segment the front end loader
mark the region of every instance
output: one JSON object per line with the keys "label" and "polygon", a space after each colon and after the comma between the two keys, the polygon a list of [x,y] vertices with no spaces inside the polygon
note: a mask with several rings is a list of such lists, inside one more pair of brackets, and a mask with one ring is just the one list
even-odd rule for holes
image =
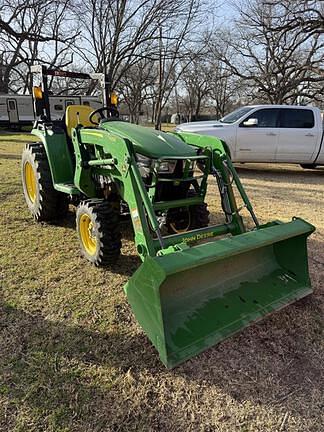
{"label": "front end loader", "polygon": [[[116,107],[109,104],[97,110],[81,105],[68,106],[63,122],[52,123],[45,96],[41,95],[41,101],[36,102],[38,115],[32,133],[40,139],[38,143],[27,145],[22,158],[22,175],[25,198],[35,221],[50,221],[65,216],[69,203],[77,204],[76,223],[82,253],[89,261],[98,266],[115,265],[120,255],[121,243],[120,222],[121,214],[128,215],[133,227],[136,250],[143,263],[125,285],[125,292],[136,318],[158,351],[162,362],[168,367],[173,367],[225,339],[268,314],[312,293],[308,270],[306,239],[316,228],[298,217],[287,223],[275,221],[264,224],[259,223],[230,158],[226,144],[216,138],[187,133],[164,133],[118,120]],[[218,192],[214,198],[220,203],[224,216],[224,224],[210,225],[206,199],[207,187],[211,181],[215,184]],[[254,228],[248,230],[237,206],[236,196],[240,196],[253,221]],[[42,68],[43,77],[55,73]],[[46,81],[43,85],[43,94],[46,90]]]}

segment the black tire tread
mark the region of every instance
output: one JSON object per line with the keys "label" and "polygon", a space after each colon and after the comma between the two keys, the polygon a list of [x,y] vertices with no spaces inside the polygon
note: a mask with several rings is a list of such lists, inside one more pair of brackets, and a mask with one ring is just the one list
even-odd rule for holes
{"label": "black tire tread", "polygon": [[38,184],[38,197],[34,205],[33,205],[26,200],[30,210],[35,220],[39,222],[57,220],[65,216],[68,210],[69,200],[66,194],[56,191],[53,186],[51,173],[45,149],[42,143],[27,143],[22,156],[22,166],[27,159],[30,162],[34,165],[36,173],[36,180]]}
{"label": "black tire tread", "polygon": [[96,227],[98,247],[95,255],[90,257],[84,249],[83,250],[81,239],[80,241],[82,253],[86,258],[98,267],[105,267],[116,263],[120,255],[121,245],[121,234],[119,225],[119,212],[114,208],[110,202],[102,199],[89,199],[81,202],[77,208],[76,217],[76,222],[78,233],[79,231],[79,216],[85,212],[90,215]]}
{"label": "black tire tread", "polygon": [[[209,213],[207,205],[206,203],[202,203],[202,204],[191,206],[190,209],[191,220],[190,229],[197,229],[207,227],[209,223],[209,217],[210,211]],[[195,192],[190,190],[188,193],[187,197],[190,198],[195,196],[196,194]]]}
{"label": "black tire tread", "polygon": [[300,164],[300,166],[304,169],[315,169],[317,166],[317,164]]}
{"label": "black tire tread", "polygon": [[197,229],[207,227],[209,223],[209,215],[210,213],[207,208],[207,205],[208,204],[204,203],[199,205],[194,206],[190,209],[192,221],[190,227],[190,229]]}

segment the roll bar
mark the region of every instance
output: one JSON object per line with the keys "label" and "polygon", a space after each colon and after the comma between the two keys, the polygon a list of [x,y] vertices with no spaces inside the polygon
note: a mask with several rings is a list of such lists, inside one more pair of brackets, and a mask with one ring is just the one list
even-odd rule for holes
{"label": "roll bar", "polygon": [[40,74],[41,78],[41,83],[43,95],[42,103],[40,104],[33,94],[34,108],[36,115],[45,115],[47,121],[51,121],[51,117],[49,100],[48,87],[48,76],[64,77],[80,79],[84,79],[86,80],[90,79],[98,81],[102,91],[103,106],[111,106],[110,82],[106,74],[102,73],[89,73],[91,74],[63,70],[57,69],[50,69],[43,65],[31,65],[32,81],[32,88],[33,86],[33,74]]}

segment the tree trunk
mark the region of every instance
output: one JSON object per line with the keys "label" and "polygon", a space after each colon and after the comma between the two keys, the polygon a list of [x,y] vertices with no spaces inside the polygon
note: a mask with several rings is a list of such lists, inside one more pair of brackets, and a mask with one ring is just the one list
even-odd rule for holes
{"label": "tree trunk", "polygon": [[155,111],[154,126],[156,130],[161,130],[161,104],[162,106],[161,100],[157,100],[155,106]]}
{"label": "tree trunk", "polygon": [[197,102],[195,112],[195,118],[197,122],[199,114],[200,113],[201,101],[201,96],[199,95],[197,95]]}
{"label": "tree trunk", "polygon": [[3,93],[8,94],[9,90],[9,67],[0,65],[0,94]]}

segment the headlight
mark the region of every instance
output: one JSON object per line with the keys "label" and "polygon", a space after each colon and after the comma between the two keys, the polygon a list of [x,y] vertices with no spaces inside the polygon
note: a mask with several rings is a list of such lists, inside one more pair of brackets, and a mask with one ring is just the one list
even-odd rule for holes
{"label": "headlight", "polygon": [[137,153],[136,155],[137,165],[140,167],[151,167],[152,163],[152,159],[143,155]]}
{"label": "headlight", "polygon": [[177,161],[172,160],[170,161],[165,161],[159,162],[161,163],[156,162],[156,169],[158,173],[172,174],[174,172],[177,162]]}
{"label": "headlight", "polygon": [[155,160],[141,154],[137,153],[136,156],[136,160],[142,177],[145,177],[149,175],[153,169],[154,168],[158,173],[171,174],[174,172],[177,162],[176,160],[166,160],[159,162]]}
{"label": "headlight", "polygon": [[150,175],[152,167],[153,160],[150,158],[143,155],[137,153],[136,156],[137,164],[139,168],[140,173],[142,177],[146,177]]}

